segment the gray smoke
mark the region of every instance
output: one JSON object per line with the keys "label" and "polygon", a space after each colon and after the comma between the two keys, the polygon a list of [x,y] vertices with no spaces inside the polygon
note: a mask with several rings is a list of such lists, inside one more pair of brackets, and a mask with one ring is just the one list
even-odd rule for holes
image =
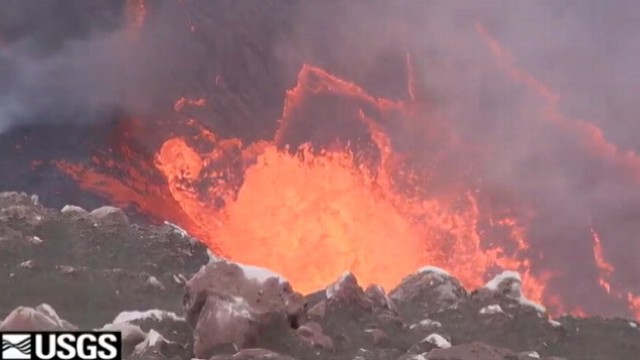
{"label": "gray smoke", "polygon": [[191,76],[190,70],[195,61],[203,61],[200,53],[191,47],[187,19],[178,17],[178,5],[174,2],[163,2],[138,36],[138,41],[131,41],[132,33],[126,24],[124,1],[96,3],[82,1],[46,0],[39,2],[8,1],[0,3],[0,36],[3,40],[0,48],[0,128],[29,123],[45,123],[66,122],[87,123],[107,118],[115,111],[146,115],[156,114],[166,109],[168,99],[175,99]]}

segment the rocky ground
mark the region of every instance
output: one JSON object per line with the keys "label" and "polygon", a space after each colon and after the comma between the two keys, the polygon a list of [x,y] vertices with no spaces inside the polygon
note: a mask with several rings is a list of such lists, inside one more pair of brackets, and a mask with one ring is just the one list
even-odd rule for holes
{"label": "rocky ground", "polygon": [[637,322],[621,319],[581,318],[565,317],[551,320],[542,307],[522,297],[518,274],[505,272],[480,289],[468,293],[454,277],[439,269],[428,267],[408,276],[398,287],[387,293],[381,287],[371,286],[363,289],[352,274],[346,273],[325,289],[306,296],[295,292],[286,280],[266,270],[210,257],[206,249],[174,225],[140,226],[131,223],[122,210],[106,207],[89,212],[71,205],[59,210],[43,208],[35,197],[16,193],[0,193],[0,320],[0,331],[40,329],[116,329],[123,332],[125,353],[129,359],[285,359],[368,360],[565,359],[640,359],[640,332]]}

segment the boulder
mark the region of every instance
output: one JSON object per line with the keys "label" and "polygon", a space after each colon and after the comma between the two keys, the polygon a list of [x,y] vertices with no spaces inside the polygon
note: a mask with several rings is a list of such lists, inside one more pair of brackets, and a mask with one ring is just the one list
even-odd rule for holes
{"label": "boulder", "polygon": [[94,210],[89,213],[89,218],[93,221],[98,224],[128,224],[129,220],[128,218],[122,209],[110,206],[104,206]]}
{"label": "boulder", "polygon": [[262,332],[271,324],[286,324],[295,328],[301,321],[296,317],[301,315],[302,295],[294,293],[288,282],[276,274],[222,260],[214,261],[201,268],[187,283],[183,303],[187,322],[194,330],[194,354],[202,358],[211,356],[214,348],[224,344],[234,344],[238,349],[256,347]]}
{"label": "boulder", "polygon": [[396,305],[401,313],[407,318],[423,318],[431,314],[440,312],[449,309],[454,309],[467,299],[467,292],[458,280],[444,270],[433,267],[425,267],[407,277],[394,289],[390,292],[389,296]]}
{"label": "boulder", "polygon": [[69,331],[77,329],[74,325],[59,317],[55,310],[47,304],[41,304],[34,308],[28,307],[20,306],[15,309],[4,319],[0,325],[0,331]]}
{"label": "boulder", "polygon": [[522,291],[522,281],[520,276],[517,272],[511,271],[505,271],[497,275],[481,288],[471,293],[471,299],[484,307],[479,311],[484,314],[509,313],[516,311],[527,311],[536,312],[542,317],[546,316],[546,310],[543,306],[532,301],[526,298]]}

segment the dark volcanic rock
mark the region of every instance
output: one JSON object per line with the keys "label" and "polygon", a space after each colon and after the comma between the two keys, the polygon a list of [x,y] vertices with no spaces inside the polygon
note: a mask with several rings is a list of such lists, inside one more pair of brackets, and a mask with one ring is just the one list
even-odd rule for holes
{"label": "dark volcanic rock", "polygon": [[500,274],[482,288],[469,293],[453,277],[438,269],[428,267],[409,276],[388,295],[382,287],[373,284],[364,291],[353,274],[347,273],[323,290],[304,296],[295,292],[286,280],[267,270],[208,257],[205,249],[175,226],[136,226],[117,208],[104,208],[92,213],[70,205],[59,211],[43,208],[36,197],[14,193],[0,193],[0,314],[4,317],[0,330],[60,330],[101,328],[122,331],[124,339],[124,354],[127,359],[189,359],[193,357],[221,359],[368,360],[486,359],[491,360],[572,359],[587,360],[640,358],[640,331],[637,323],[629,320],[592,318],[579,319],[568,317],[552,320],[544,308],[526,299],[522,294],[519,276],[511,271]]}
{"label": "dark volcanic rock", "polygon": [[395,307],[382,288],[378,286],[370,286],[366,292],[360,287],[354,275],[350,273],[345,273],[323,291],[307,296],[307,300],[309,304],[308,316],[322,326],[323,333],[332,339],[335,351],[328,359],[352,359],[359,356],[364,359],[393,359],[399,356],[411,347],[413,341],[408,337],[409,333],[395,311]]}
{"label": "dark volcanic rock", "polygon": [[37,201],[36,197],[15,193],[0,193],[0,295],[0,319],[19,306],[34,306],[41,303],[48,303],[71,322],[83,328],[100,326],[114,318],[119,313],[126,310],[142,310],[156,308],[180,312],[183,293],[183,280],[195,272],[209,260],[204,246],[180,233],[170,226],[137,226],[128,224],[125,216],[116,209],[104,208],[90,217],[77,209],[67,208],[65,212],[43,208]]}
{"label": "dark volcanic rock", "polygon": [[426,267],[407,277],[394,289],[390,292],[389,296],[397,305],[402,315],[407,318],[426,317],[430,314],[437,313],[449,309],[455,309],[467,298],[467,292],[457,279],[444,271],[436,268]]}

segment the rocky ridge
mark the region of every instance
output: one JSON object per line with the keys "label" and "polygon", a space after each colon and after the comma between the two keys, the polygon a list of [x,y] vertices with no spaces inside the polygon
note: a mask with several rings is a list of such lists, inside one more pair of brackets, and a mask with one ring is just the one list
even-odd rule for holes
{"label": "rocky ridge", "polygon": [[640,357],[640,331],[636,322],[623,319],[579,318],[567,317],[552,320],[543,307],[528,300],[522,295],[518,273],[504,272],[479,289],[468,292],[454,276],[438,268],[427,267],[407,276],[396,288],[388,291],[374,284],[363,289],[353,274],[346,272],[326,288],[308,295],[297,293],[284,278],[270,271],[213,257],[203,246],[174,225],[143,226],[132,224],[122,210],[108,206],[91,211],[68,205],[60,210],[43,208],[35,196],[18,193],[0,193],[0,320],[0,330],[110,329],[122,331],[127,359],[295,359],[359,360],[548,359],[636,359]]}

